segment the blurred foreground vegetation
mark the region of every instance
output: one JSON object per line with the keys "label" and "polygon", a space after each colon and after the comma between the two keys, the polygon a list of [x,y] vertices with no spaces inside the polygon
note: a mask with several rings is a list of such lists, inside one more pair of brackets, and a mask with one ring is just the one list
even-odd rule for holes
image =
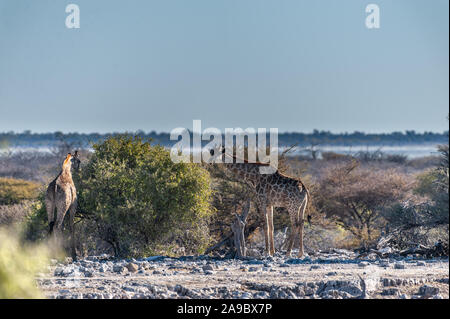
{"label": "blurred foreground vegetation", "polygon": [[4,229],[0,229],[0,299],[44,298],[37,286],[35,280],[37,273],[45,270],[49,260],[49,249],[44,245],[34,245],[24,244],[16,233],[11,232]]}

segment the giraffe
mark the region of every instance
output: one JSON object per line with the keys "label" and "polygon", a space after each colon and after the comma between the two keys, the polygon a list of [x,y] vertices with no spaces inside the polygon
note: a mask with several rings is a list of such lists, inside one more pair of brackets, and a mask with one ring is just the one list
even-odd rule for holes
{"label": "giraffe", "polygon": [[[69,212],[69,224],[71,235],[71,253],[73,260],[76,260],[76,253],[74,231],[74,217],[77,206],[77,200],[76,189],[72,177],[71,168],[79,169],[80,161],[78,158],[78,152],[77,150],[73,156],[69,152],[63,163],[61,171],[55,179],[49,184],[46,192],[45,201],[49,225],[49,235],[53,234],[55,238],[62,237],[62,231],[64,218],[67,212]],[[55,208],[56,210],[56,217],[55,214]]]}
{"label": "giraffe", "polygon": [[270,164],[255,162],[250,162],[244,159],[242,163],[237,163],[236,156],[225,153],[225,148],[222,147],[222,153],[210,150],[211,157],[224,155],[233,158],[233,163],[223,163],[227,169],[237,177],[242,179],[256,193],[256,202],[259,212],[263,214],[264,220],[264,232],[266,251],[269,256],[273,256],[275,252],[274,244],[273,207],[282,207],[286,208],[289,214],[291,227],[291,232],[287,249],[287,256],[290,257],[296,234],[298,234],[300,244],[298,257],[303,257],[303,236],[304,216],[310,196],[309,192],[300,179],[296,179],[285,175],[276,170],[273,174],[261,174],[259,168],[262,166],[269,166]]}

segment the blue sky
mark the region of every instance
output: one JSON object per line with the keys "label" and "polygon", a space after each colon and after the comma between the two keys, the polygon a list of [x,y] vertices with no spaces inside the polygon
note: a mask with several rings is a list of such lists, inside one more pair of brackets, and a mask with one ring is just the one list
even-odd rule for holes
{"label": "blue sky", "polygon": [[[449,80],[449,5],[447,0],[420,1],[408,0],[383,1],[337,0],[306,1],[296,0],[190,0],[125,1],[101,0],[0,0],[0,131],[17,131],[30,130],[37,132],[64,131],[101,132],[145,130],[168,131],[176,127],[192,128],[192,120],[200,118],[204,127],[216,127],[222,130],[227,127],[277,127],[280,132],[291,131],[309,132],[313,130],[383,132],[411,130],[441,132],[448,129]],[[365,8],[370,2],[380,6],[381,29],[365,28]],[[67,29],[65,8],[70,2],[79,5],[81,13],[81,29]]]}

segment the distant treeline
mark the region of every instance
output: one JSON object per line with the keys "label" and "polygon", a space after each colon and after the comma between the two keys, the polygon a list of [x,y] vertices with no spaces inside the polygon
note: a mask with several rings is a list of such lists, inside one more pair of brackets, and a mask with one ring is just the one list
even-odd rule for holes
{"label": "distant treeline", "polygon": [[[372,134],[368,134],[356,131],[352,133],[332,133],[328,131],[321,131],[315,130],[311,133],[300,133],[296,132],[288,133],[279,133],[278,137],[280,146],[288,146],[296,144],[300,146],[323,145],[337,145],[341,146],[360,145],[393,145],[412,144],[433,143],[437,144],[448,143],[448,131],[441,133],[428,132],[420,133],[413,131]],[[85,147],[122,133],[108,133],[104,134],[96,133],[64,133],[60,132],[48,133],[33,133],[30,131],[25,131],[21,133],[10,132],[0,133],[0,148],[5,147],[43,147],[54,146],[62,141],[76,145]],[[152,139],[152,144],[160,144],[166,146],[172,145],[176,142],[170,140],[170,134],[165,132],[159,133],[153,131],[148,133],[141,131],[127,133],[141,136],[145,140]]]}

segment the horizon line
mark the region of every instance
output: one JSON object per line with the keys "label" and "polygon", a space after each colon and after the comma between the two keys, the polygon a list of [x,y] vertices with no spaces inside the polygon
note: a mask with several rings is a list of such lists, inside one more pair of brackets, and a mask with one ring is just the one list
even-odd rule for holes
{"label": "horizon line", "polygon": [[[141,133],[148,134],[156,133],[157,134],[170,134],[170,131],[161,131],[153,130],[145,131],[141,129],[130,131],[132,130],[119,131],[98,132],[93,131],[89,132],[81,131],[62,131],[58,130],[52,131],[39,131],[25,130],[21,132],[15,131],[0,131],[0,135],[7,134],[53,134],[57,133],[68,134],[99,134],[103,135],[112,134],[134,134],[136,135]],[[427,133],[438,134],[448,134],[450,130],[445,130],[441,132],[437,131],[425,131],[408,130],[384,132],[368,132],[355,130],[351,132],[349,131],[339,132],[335,132],[328,130],[324,130],[314,129],[310,132],[294,131],[288,131],[278,132],[279,135],[284,134],[305,134],[312,135],[316,131],[320,133],[322,132],[329,133],[335,135],[351,134],[358,133],[362,133],[366,135],[377,135],[388,134],[413,132],[416,134],[423,134]],[[191,133],[194,132],[190,129],[186,129]]]}

